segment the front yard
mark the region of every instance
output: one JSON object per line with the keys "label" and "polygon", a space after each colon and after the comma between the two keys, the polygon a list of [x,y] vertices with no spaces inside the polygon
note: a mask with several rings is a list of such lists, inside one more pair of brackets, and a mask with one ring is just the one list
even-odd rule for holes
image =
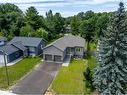
{"label": "front yard", "polygon": [[83,60],[75,60],[71,61],[71,62],[68,67],[62,67],[59,72],[59,73],[54,81],[53,80],[52,89],[58,94],[81,94],[83,93],[85,88],[83,87],[85,87],[84,84],[84,78],[83,73],[87,66],[86,62]]}
{"label": "front yard", "polygon": [[91,92],[90,91],[87,87],[86,89],[85,82],[86,84],[85,79],[83,73],[84,71],[85,73],[86,68],[89,66],[91,69],[92,71],[93,69],[96,65],[96,59],[93,57],[91,57],[91,58],[87,60],[88,59],[82,60],[72,60],[68,67],[62,67],[59,72],[56,78],[53,82],[51,86],[51,89],[57,94],[85,94],[85,95]]}
{"label": "front yard", "polygon": [[15,84],[17,81],[18,80],[21,78],[31,70],[33,69],[33,67],[41,62],[41,58],[39,57],[32,58],[30,57],[28,58],[26,58],[22,60],[16,64],[12,66],[10,66],[8,67],[9,79],[10,86],[7,85],[7,80],[5,71],[5,67],[0,68],[0,89],[7,89],[11,86]]}

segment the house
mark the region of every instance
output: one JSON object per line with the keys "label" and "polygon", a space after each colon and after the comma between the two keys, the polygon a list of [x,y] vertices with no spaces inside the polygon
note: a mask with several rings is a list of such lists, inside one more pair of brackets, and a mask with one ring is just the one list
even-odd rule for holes
{"label": "house", "polygon": [[66,33],[70,33],[72,30],[70,25],[69,25],[66,27],[65,28]]}
{"label": "house", "polygon": [[82,37],[70,35],[65,35],[65,36],[61,38],[50,44],[44,48],[43,49],[43,57],[45,62],[52,62],[59,63],[63,63],[64,60],[68,57],[83,58],[85,49],[84,46],[85,48],[85,39],[82,38]]}
{"label": "house", "polygon": [[42,54],[42,48],[44,48],[44,45],[45,47],[47,42],[43,39],[42,38],[26,37],[14,37],[8,44],[0,47],[0,63],[4,63],[4,53],[5,55],[5,59],[7,63],[13,62],[14,61],[20,58],[27,56],[35,56],[41,54]]}
{"label": "house", "polygon": [[0,37],[0,46],[2,46],[6,44],[7,42],[7,38],[5,37]]}
{"label": "house", "polygon": [[34,56],[42,54],[42,48],[44,48],[46,46],[47,42],[47,41],[41,38],[29,37],[14,37],[9,43],[9,44],[13,44],[17,42],[23,43],[22,44],[23,46],[27,48],[28,52],[27,51],[28,55],[29,56]]}
{"label": "house", "polygon": [[[3,63],[4,63],[4,53],[5,55],[5,59],[7,63],[9,63],[24,56],[23,51],[20,49],[19,49],[16,47],[12,45],[7,45],[0,47],[0,64]],[[26,50],[25,46],[24,48],[24,52]]]}

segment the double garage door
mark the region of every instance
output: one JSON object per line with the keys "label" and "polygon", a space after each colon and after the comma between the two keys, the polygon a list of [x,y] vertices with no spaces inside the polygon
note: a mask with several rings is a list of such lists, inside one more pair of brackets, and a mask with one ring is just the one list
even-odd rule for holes
{"label": "double garage door", "polygon": [[45,56],[45,60],[48,61],[61,62],[62,62],[62,56],[56,55],[50,55],[46,54]]}

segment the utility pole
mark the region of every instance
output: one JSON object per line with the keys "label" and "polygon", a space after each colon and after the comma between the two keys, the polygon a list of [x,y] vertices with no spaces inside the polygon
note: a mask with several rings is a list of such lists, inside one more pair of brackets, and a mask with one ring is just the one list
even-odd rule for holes
{"label": "utility pole", "polygon": [[3,51],[4,56],[4,60],[6,73],[7,83],[9,87],[9,76],[7,67],[6,58],[5,51]]}

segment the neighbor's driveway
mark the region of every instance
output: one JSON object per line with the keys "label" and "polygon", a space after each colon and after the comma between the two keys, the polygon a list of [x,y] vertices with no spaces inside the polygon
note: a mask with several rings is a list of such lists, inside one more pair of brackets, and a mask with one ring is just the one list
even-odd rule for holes
{"label": "neighbor's driveway", "polygon": [[26,94],[35,95],[42,95],[47,90],[50,85],[52,81],[56,75],[58,71],[61,66],[60,64],[50,63],[44,63],[42,64],[33,71],[27,76],[23,79],[18,82],[14,87],[11,88],[13,89],[11,89],[13,93],[19,94],[23,94],[28,95]]}

